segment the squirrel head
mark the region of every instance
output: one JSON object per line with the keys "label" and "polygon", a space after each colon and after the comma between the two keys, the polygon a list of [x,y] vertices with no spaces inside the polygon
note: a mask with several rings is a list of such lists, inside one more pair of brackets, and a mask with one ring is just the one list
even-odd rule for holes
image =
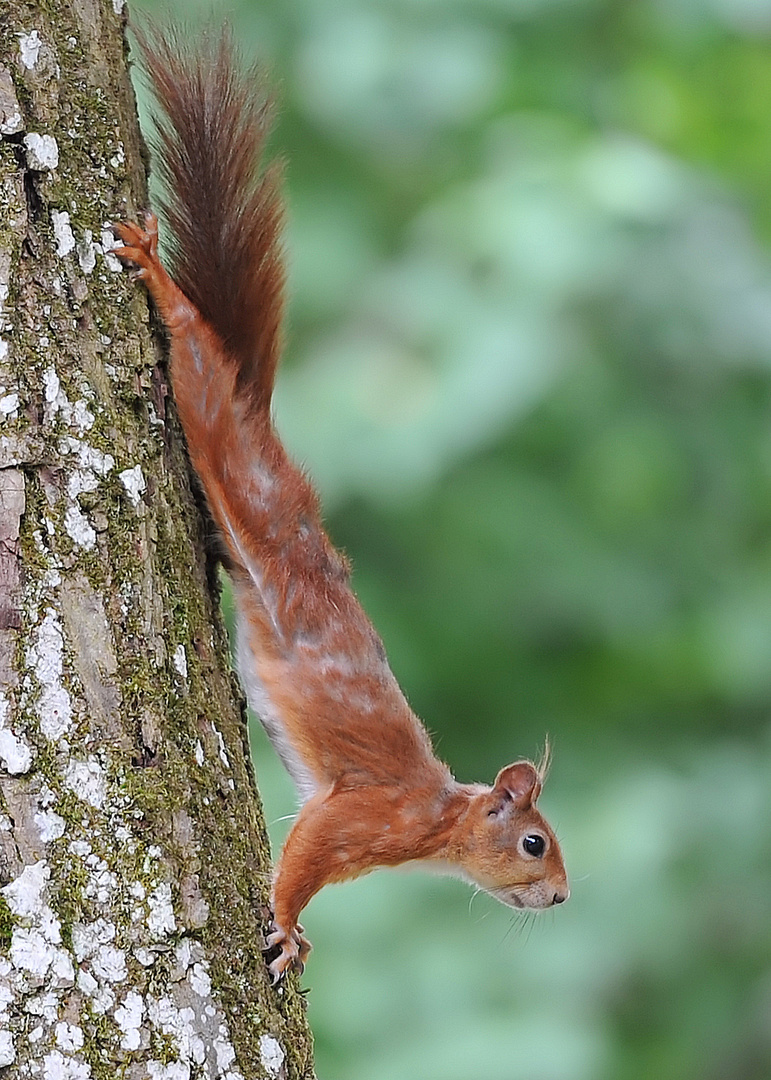
{"label": "squirrel head", "polygon": [[564,902],[569,896],[569,887],[559,844],[554,833],[536,807],[546,768],[538,768],[531,761],[522,760],[509,765],[500,771],[492,788],[478,789],[472,798],[463,825],[458,852],[461,869],[483,889],[508,906],[516,908],[542,909]]}

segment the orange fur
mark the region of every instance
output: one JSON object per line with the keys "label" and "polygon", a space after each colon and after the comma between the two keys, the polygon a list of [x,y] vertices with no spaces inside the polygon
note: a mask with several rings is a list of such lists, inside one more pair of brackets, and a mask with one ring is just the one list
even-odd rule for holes
{"label": "orange fur", "polygon": [[[173,230],[174,282],[158,259],[156,218],[115,226],[123,245],[116,254],[135,266],[170,331],[172,383],[191,458],[226,546],[239,616],[239,668],[249,696],[305,799],[279,860],[273,889],[274,923],[267,944],[278,952],[269,965],[275,980],[291,967],[301,970],[309,948],[297,920],[306,903],[324,884],[355,877],[376,868],[425,859],[467,877],[511,906],[543,908],[568,898],[567,880],[557,839],[535,806],[543,777],[531,762],[517,762],[501,771],[493,786],[459,784],[434,754],[426,731],[410,709],[388,665],[382,644],[350,587],[347,562],[332,546],[322,526],[317,497],[306,477],[288,459],[270,418],[270,400],[279,351],[283,273],[278,245],[281,207],[274,173],[260,174],[257,160],[267,132],[263,85],[238,75],[227,36],[191,55],[158,32],[140,45],[162,113],[157,150],[170,191],[165,205]],[[544,847],[537,855],[524,848],[536,836]]]}

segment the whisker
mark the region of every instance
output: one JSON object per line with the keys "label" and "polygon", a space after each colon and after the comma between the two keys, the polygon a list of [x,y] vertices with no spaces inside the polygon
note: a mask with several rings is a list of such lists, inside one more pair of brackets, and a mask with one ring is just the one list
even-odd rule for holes
{"label": "whisker", "polygon": [[250,872],[250,876],[263,880],[267,882],[272,882],[273,876],[273,871],[258,871],[254,870]]}
{"label": "whisker", "polygon": [[501,940],[502,945],[515,929],[517,937],[522,934],[527,923],[528,911],[514,911],[512,914],[508,927]]}
{"label": "whisker", "polygon": [[528,916],[526,920],[527,932],[525,939],[525,944],[528,944],[532,935],[534,929],[536,925],[536,912],[527,912]]}
{"label": "whisker", "polygon": [[510,934],[514,928],[516,924],[517,919],[516,915],[512,915],[510,920],[509,925],[502,937],[500,944],[503,945]]}
{"label": "whisker", "polygon": [[[471,915],[471,906],[474,902],[479,893],[486,891],[483,889],[475,889],[471,895],[471,899],[469,902],[469,915]],[[476,918],[476,922],[481,922],[489,916],[489,910],[486,911],[488,912],[484,912]]]}

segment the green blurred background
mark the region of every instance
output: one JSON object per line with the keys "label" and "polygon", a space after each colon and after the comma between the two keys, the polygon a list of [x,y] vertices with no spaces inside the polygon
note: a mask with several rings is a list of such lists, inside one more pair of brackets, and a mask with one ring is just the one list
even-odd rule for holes
{"label": "green blurred background", "polygon": [[[767,1080],[771,1075],[771,254],[771,0],[231,0],[223,4],[186,4],[186,19],[229,13],[248,56],[260,56],[273,74],[282,111],[274,144],[288,160],[290,331],[275,413],[284,438],[321,486],[332,536],[354,559],[356,588],[384,638],[394,670],[460,780],[491,779],[502,764],[554,741],[554,766],[541,803],[562,838],[574,893],[566,907],[528,922],[457,882],[386,871],[318,895],[303,919],[316,947],[305,975],[321,1080]],[[255,724],[255,760],[277,845],[296,806],[291,786]]]}

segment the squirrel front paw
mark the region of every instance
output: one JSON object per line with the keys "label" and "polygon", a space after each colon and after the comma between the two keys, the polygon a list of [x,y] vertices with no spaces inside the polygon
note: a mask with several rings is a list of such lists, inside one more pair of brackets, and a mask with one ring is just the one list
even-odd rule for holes
{"label": "squirrel front paw", "polygon": [[294,970],[299,974],[303,972],[306,959],[312,947],[311,943],[304,937],[304,929],[299,923],[288,931],[274,920],[266,940],[265,952],[270,952],[277,947],[281,949],[279,955],[268,964],[274,986],[278,983],[287,971]]}

